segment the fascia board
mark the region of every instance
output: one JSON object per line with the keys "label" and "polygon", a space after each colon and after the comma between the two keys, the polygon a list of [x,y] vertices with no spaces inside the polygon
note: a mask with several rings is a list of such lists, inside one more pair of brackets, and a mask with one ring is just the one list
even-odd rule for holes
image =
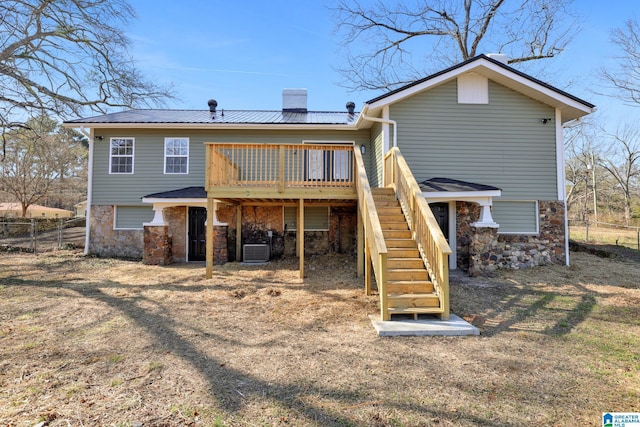
{"label": "fascia board", "polygon": [[458,192],[423,192],[422,194],[425,199],[430,200],[436,199],[439,200],[449,200],[470,201],[489,198],[494,197],[501,197],[501,190],[491,190],[489,191],[480,191]]}

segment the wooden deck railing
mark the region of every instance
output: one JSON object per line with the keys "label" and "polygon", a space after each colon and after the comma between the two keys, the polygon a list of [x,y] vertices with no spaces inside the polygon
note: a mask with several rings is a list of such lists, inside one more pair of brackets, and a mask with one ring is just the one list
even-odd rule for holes
{"label": "wooden deck railing", "polygon": [[388,307],[388,295],[386,286],[387,280],[387,249],[377,211],[361,154],[356,149],[355,154],[355,168],[356,174],[355,181],[356,189],[358,196],[358,214],[364,226],[365,262],[367,266],[365,270],[365,286],[367,295],[371,293],[371,281],[369,263],[369,259],[371,259],[380,297],[381,320],[389,320]]}
{"label": "wooden deck railing", "polygon": [[403,156],[397,148],[393,148],[385,155],[385,162],[384,183],[385,187],[393,186],[415,238],[421,255],[425,261],[434,284],[434,288],[440,297],[442,313],[442,318],[446,320],[449,316],[449,257],[451,250],[437,222]]}
{"label": "wooden deck railing", "polygon": [[337,191],[347,189],[355,193],[354,178],[354,145],[324,144],[256,144],[234,143],[207,143],[207,190],[224,188],[251,189],[262,192],[261,188],[275,190],[280,193],[292,188],[311,188]]}

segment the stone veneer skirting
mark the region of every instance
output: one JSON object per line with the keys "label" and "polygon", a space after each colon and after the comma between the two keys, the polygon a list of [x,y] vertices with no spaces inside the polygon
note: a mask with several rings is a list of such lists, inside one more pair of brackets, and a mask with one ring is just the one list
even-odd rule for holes
{"label": "stone veneer skirting", "polygon": [[478,275],[489,274],[499,268],[510,268],[514,269],[565,262],[565,236],[564,203],[560,201],[539,201],[539,233],[534,235],[512,235],[498,234],[499,229],[491,228],[477,228],[470,225],[479,218],[479,205],[463,202],[457,202],[457,261],[459,267],[468,271],[470,275]]}
{"label": "stone veneer skirting", "polygon": [[90,233],[88,253],[104,257],[130,258],[139,259],[143,258],[143,229],[135,230],[114,230],[114,207],[101,205],[91,207]]}
{"label": "stone veneer skirting", "polygon": [[[187,223],[187,207],[181,206],[163,209],[164,226],[147,226],[139,230],[114,230],[114,206],[91,206],[90,254],[106,257],[120,257],[142,259],[144,263],[161,265],[186,261],[187,255],[186,227]],[[285,231],[283,225],[283,211],[281,206],[243,207],[241,243],[270,243],[272,258],[280,258],[284,256],[295,256],[296,236],[295,231]],[[357,238],[356,207],[331,207],[329,231],[305,231],[305,254],[310,255],[324,254],[329,252],[355,253]],[[238,236],[236,228],[236,208],[232,206],[221,206],[218,212],[218,221],[226,222],[229,226],[215,226],[214,257],[214,264],[222,264],[228,261],[235,261],[235,243]]]}

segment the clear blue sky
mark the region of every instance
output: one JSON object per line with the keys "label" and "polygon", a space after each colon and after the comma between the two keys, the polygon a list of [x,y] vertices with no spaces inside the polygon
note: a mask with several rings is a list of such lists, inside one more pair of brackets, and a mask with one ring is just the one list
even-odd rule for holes
{"label": "clear blue sky", "polygon": [[[161,83],[173,83],[180,99],[170,104],[169,108],[204,109],[209,98],[216,98],[221,109],[280,109],[282,88],[307,88],[309,110],[343,110],[347,101],[355,101],[358,111],[364,102],[380,93],[353,93],[339,86],[340,76],[334,69],[343,60],[331,11],[326,7],[333,2],[312,0],[298,1],[277,0],[203,1],[130,0],[138,15],[128,33],[133,42],[133,54],[140,68],[148,77]],[[640,113],[640,108],[625,108],[617,101],[595,94],[592,89],[599,84],[594,74],[597,68],[611,63],[614,50],[609,42],[611,29],[622,25],[625,19],[636,16],[640,5],[634,0],[605,1],[601,0],[575,0],[579,13],[583,16],[582,31],[564,54],[549,61],[550,74],[541,79],[597,105],[601,116],[612,121],[624,120]]]}

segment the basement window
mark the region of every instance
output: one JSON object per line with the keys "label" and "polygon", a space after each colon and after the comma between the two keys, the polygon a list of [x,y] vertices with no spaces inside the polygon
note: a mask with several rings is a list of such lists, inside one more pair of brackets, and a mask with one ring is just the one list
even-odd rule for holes
{"label": "basement window", "polygon": [[[305,207],[304,210],[305,231],[329,231],[329,207]],[[293,231],[297,230],[297,207],[284,207],[284,226],[287,231]]]}
{"label": "basement window", "polygon": [[539,234],[538,205],[537,201],[493,201],[492,214],[495,222],[499,224],[498,234],[531,235]]}

